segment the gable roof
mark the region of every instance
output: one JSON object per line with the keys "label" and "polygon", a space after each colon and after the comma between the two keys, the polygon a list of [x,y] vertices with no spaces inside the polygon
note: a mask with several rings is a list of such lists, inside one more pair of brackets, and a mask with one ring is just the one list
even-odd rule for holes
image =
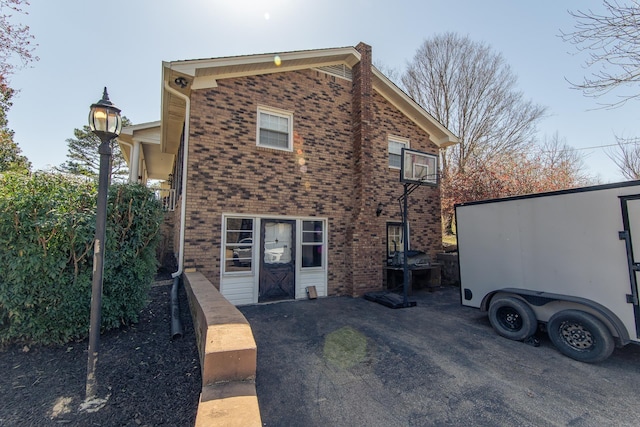
{"label": "gable roof", "polygon": [[[353,47],[334,48],[216,58],[163,62],[162,67],[161,135],[160,142],[162,151],[174,154],[178,151],[186,107],[184,100],[167,90],[166,85],[188,96],[192,90],[216,87],[219,79],[249,76],[339,65],[344,65],[351,68],[361,60],[360,53]],[[373,75],[373,88],[388,101],[431,136],[432,141],[442,148],[459,142],[458,138],[441,124],[375,67],[372,67]],[[279,62],[274,59],[279,58]]]}
{"label": "gable roof", "polygon": [[[216,87],[219,79],[275,73],[313,68],[332,73],[331,68],[335,70],[341,67],[350,69],[362,59],[355,47],[335,48],[203,59],[162,62],[161,121],[125,127],[119,138],[125,157],[131,167],[132,150],[135,142],[141,144],[142,170],[137,173],[145,178],[165,180],[171,172],[175,158],[178,152],[185,119],[186,105],[185,100],[171,92],[176,91],[190,98],[191,91],[201,89]],[[376,68],[372,66],[372,88],[422,129],[430,135],[431,140],[441,148],[458,143],[458,138],[446,128]],[[280,58],[277,65],[275,58]]]}

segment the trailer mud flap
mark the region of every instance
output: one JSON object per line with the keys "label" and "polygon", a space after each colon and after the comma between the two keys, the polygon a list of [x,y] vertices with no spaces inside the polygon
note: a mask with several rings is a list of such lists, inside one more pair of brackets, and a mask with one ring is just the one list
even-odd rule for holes
{"label": "trailer mud flap", "polygon": [[[640,195],[620,196],[624,231],[619,231],[619,238],[625,241],[626,250],[631,289],[631,293],[627,295],[627,302],[633,304],[636,329],[636,336],[640,339],[640,304],[638,292],[638,274],[640,271]],[[637,249],[636,256],[634,256],[634,245]]]}

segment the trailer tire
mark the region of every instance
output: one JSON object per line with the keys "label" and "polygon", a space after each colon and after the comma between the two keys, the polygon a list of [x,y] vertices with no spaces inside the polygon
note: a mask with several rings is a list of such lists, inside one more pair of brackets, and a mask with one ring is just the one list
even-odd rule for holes
{"label": "trailer tire", "polygon": [[593,315],[579,310],[564,310],[553,315],[549,320],[547,329],[549,337],[558,350],[565,355],[579,361],[590,363],[600,362],[608,358],[613,352],[615,345],[613,337],[607,327]]}
{"label": "trailer tire", "polygon": [[514,297],[499,297],[491,301],[488,314],[491,325],[498,334],[512,340],[524,340],[532,336],[536,333],[538,324],[537,319],[532,309],[523,301]]}

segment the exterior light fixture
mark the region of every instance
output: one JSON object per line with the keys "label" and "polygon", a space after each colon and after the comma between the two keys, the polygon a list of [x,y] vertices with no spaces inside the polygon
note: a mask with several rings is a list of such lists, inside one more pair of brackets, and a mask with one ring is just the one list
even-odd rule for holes
{"label": "exterior light fixture", "polygon": [[103,282],[105,239],[106,233],[107,198],[110,177],[111,157],[111,142],[120,134],[122,126],[120,111],[109,99],[106,86],[105,86],[102,99],[90,107],[89,124],[91,131],[102,140],[99,148],[100,160],[95,234],[94,245],[92,289],[89,337],[88,362],[86,385],[86,403],[95,401],[97,384],[95,371],[98,355],[101,321],[101,305]]}
{"label": "exterior light fixture", "polygon": [[109,142],[120,134],[122,127],[122,122],[120,112],[122,111],[116,107],[109,99],[106,86],[104,90],[102,99],[96,103],[91,105],[89,117],[89,126],[92,132],[96,134],[100,138],[102,142],[106,141]]}
{"label": "exterior light fixture", "polygon": [[383,211],[383,204],[380,202],[379,202],[376,209],[376,216],[379,217]]}

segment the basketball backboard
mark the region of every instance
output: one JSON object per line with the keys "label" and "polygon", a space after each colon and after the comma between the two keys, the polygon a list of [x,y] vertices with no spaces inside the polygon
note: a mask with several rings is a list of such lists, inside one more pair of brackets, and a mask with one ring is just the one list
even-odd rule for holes
{"label": "basketball backboard", "polygon": [[438,172],[437,167],[438,161],[437,156],[405,148],[401,150],[401,170],[400,181],[404,183],[426,184],[437,185],[438,181]]}

